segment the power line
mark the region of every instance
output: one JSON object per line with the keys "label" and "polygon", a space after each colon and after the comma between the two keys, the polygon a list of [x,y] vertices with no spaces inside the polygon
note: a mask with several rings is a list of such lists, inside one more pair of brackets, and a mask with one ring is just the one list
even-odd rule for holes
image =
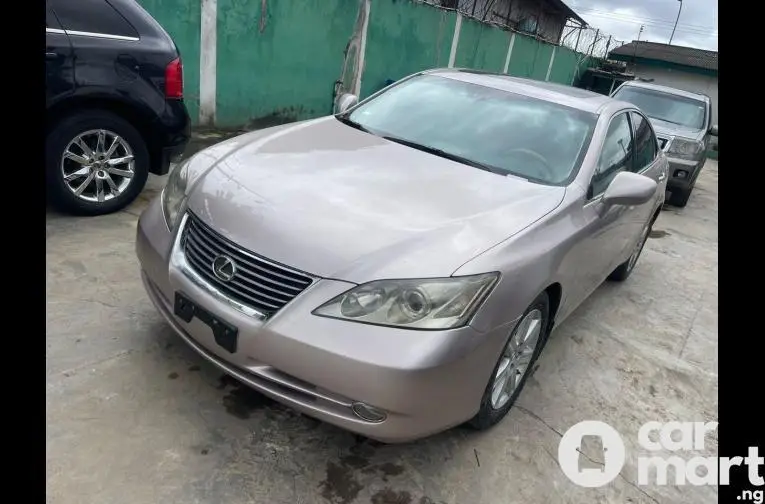
{"label": "power line", "polygon": [[[601,17],[608,17],[619,18],[642,23],[643,22],[657,24],[665,24],[669,26],[674,26],[674,21],[657,18],[627,14],[587,7],[576,7],[576,11],[589,13],[593,15],[597,14],[601,14]],[[691,29],[696,29],[706,31],[718,29],[714,26],[690,24],[691,23],[679,23],[678,26],[685,26]]]}
{"label": "power line", "polygon": [[[592,16],[611,19],[615,21],[640,25],[640,24],[664,30],[671,30],[672,25],[664,25],[640,20],[637,18],[624,18],[613,15],[611,15],[589,13],[585,16]],[[718,34],[712,32],[713,29],[706,29],[686,28],[680,23],[676,31],[691,34],[704,35],[717,38]]]}
{"label": "power line", "polygon": [[[594,12],[586,12],[582,15],[613,19],[631,23],[652,25],[656,27],[671,29],[675,22],[655,21],[648,19],[614,13],[606,14],[602,14]],[[697,27],[694,25],[690,25],[683,23],[679,23],[677,27],[683,27],[684,30],[689,31],[694,31],[706,33],[716,30],[716,28],[708,27]]]}

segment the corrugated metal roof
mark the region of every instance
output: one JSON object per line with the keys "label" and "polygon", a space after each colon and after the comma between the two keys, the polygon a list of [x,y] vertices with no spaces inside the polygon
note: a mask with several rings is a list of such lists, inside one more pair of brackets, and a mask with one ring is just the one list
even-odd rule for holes
{"label": "corrugated metal roof", "polygon": [[614,59],[624,60],[632,57],[662,61],[704,69],[718,71],[718,52],[680,46],[643,41],[633,41],[615,49],[610,52],[610,57],[617,56],[619,57]]}

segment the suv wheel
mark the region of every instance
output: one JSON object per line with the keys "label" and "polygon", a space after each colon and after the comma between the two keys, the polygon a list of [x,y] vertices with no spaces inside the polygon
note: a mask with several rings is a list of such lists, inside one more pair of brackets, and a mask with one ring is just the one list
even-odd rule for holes
{"label": "suv wheel", "polygon": [[139,195],[146,183],[149,171],[149,154],[144,140],[135,128],[125,120],[109,112],[98,110],[88,110],[70,115],[57,124],[46,139],[46,176],[49,196],[52,202],[63,211],[83,215],[100,215],[114,212],[128,205]]}

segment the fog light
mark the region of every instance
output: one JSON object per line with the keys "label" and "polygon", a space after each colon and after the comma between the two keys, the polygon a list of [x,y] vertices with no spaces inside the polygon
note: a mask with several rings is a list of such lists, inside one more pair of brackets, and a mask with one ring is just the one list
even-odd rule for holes
{"label": "fog light", "polygon": [[351,405],[354,414],[364,421],[376,423],[382,422],[387,417],[386,413],[378,409],[360,402],[356,402]]}
{"label": "fog light", "polygon": [[687,177],[688,173],[687,171],[683,170],[677,170],[675,173],[675,177],[677,178],[681,178],[683,179]]}

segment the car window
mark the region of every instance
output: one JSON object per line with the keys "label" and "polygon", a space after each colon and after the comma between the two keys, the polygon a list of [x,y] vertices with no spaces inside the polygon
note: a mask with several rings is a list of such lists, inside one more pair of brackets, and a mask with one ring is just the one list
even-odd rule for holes
{"label": "car window", "polygon": [[614,94],[614,98],[631,103],[637,107],[650,118],[698,130],[704,129],[706,122],[706,104],[701,100],[666,92],[630,85],[619,88]]}
{"label": "car window", "polygon": [[658,151],[656,138],[648,120],[636,112],[632,112],[631,117],[635,133],[635,154],[634,171],[640,172],[653,162],[656,157]]}
{"label": "car window", "polygon": [[127,21],[124,17],[105,0],[50,0],[50,4],[65,30],[82,32],[92,34],[138,37],[136,30]]}
{"label": "car window", "polygon": [[622,113],[613,118],[609,126],[595,171],[591,181],[589,197],[593,198],[603,193],[616,175],[622,171],[628,171],[632,168],[633,146],[631,127],[629,122],[627,113]]}
{"label": "car window", "polygon": [[548,101],[438,75],[420,75],[398,83],[371,100],[361,104],[350,113],[348,119],[374,134],[390,138],[422,150],[443,153],[441,157],[464,159],[467,164],[478,164],[498,174],[522,177],[538,184],[563,184],[575,176],[590,142],[597,119],[595,114]]}

